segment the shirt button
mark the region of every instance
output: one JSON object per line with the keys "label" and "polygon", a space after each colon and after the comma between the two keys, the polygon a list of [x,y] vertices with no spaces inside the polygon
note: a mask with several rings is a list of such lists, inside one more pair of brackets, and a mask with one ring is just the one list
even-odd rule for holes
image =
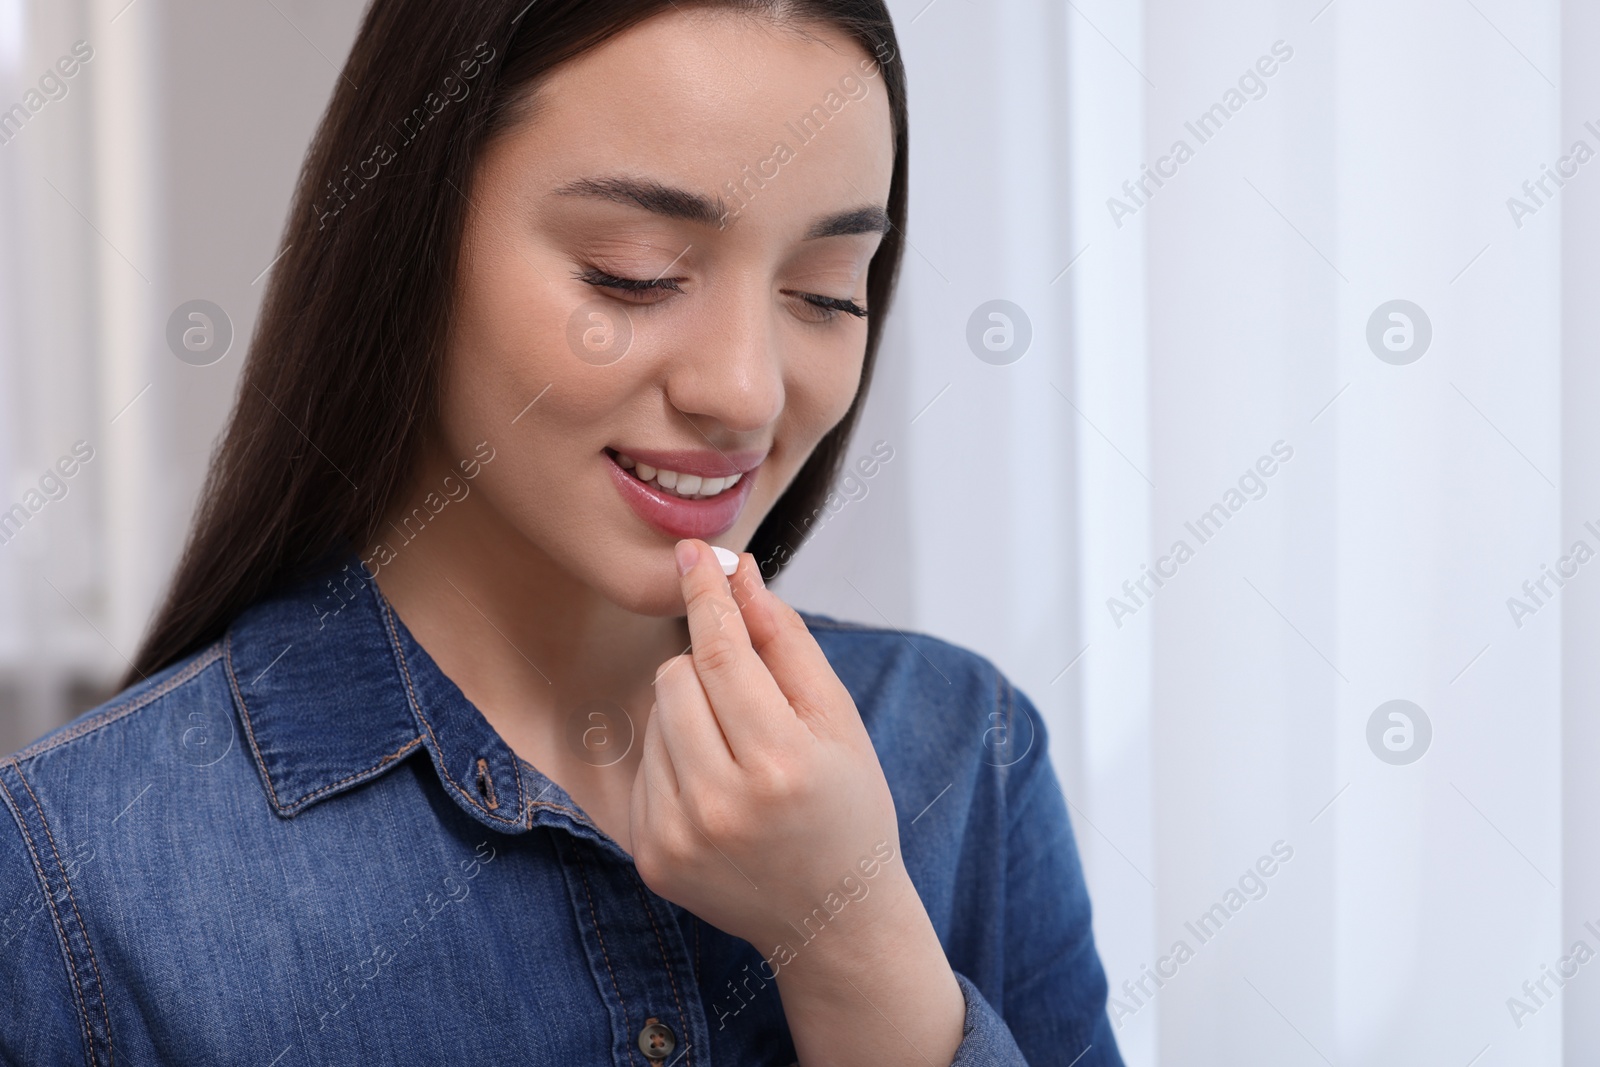
{"label": "shirt button", "polygon": [[649,1017],[638,1035],[638,1046],[648,1059],[659,1061],[664,1060],[671,1055],[676,1045],[675,1033],[666,1025],[660,1022],[654,1017]]}

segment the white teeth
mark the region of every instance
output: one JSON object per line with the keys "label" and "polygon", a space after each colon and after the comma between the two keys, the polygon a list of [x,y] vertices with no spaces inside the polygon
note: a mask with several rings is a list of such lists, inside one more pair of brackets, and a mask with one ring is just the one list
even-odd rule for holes
{"label": "white teeth", "polygon": [[615,457],[618,465],[633,472],[641,481],[652,482],[661,488],[681,497],[703,499],[716,496],[737,484],[742,477],[742,472],[724,477],[705,477],[656,468],[618,452]]}

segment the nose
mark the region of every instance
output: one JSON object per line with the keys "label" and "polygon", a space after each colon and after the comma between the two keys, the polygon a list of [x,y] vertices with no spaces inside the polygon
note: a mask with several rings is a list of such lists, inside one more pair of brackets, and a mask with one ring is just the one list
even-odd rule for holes
{"label": "nose", "polygon": [[699,329],[687,332],[683,340],[684,348],[673,356],[667,378],[667,401],[705,430],[710,422],[737,433],[754,433],[774,423],[786,403],[783,359],[769,303],[746,289],[735,299],[730,295],[716,314],[706,314]]}

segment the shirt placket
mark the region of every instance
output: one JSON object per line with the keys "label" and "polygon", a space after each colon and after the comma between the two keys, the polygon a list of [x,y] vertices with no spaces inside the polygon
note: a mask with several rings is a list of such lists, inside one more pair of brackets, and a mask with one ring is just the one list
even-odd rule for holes
{"label": "shirt placket", "polygon": [[641,1067],[710,1067],[706,1022],[693,974],[693,957],[667,904],[646,889],[630,861],[612,848],[557,831],[554,836],[566,884],[591,972],[611,1020],[613,1063]]}

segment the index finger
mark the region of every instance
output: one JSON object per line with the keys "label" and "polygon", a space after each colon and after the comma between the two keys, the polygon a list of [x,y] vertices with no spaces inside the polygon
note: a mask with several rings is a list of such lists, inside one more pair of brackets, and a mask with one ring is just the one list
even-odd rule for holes
{"label": "index finger", "polygon": [[782,742],[785,733],[798,722],[775,680],[751,644],[750,636],[727,580],[708,544],[697,539],[680,540],[675,548],[691,640],[691,656],[709,701],[736,760]]}
{"label": "index finger", "polygon": [[807,723],[818,727],[831,726],[837,709],[855,704],[799,613],[764,585],[754,556],[743,553],[732,583],[751,645],[768,670],[794,712]]}

